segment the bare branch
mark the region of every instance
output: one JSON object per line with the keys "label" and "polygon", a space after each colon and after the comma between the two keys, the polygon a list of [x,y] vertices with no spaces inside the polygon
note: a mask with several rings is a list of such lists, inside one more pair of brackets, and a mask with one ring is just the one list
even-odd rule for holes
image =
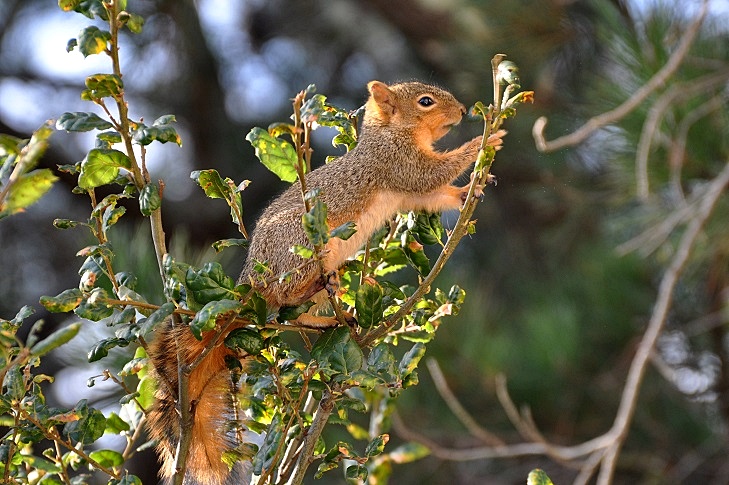
{"label": "bare branch", "polygon": [[475,420],[462,405],[458,399],[450,389],[437,361],[432,358],[426,360],[426,364],[433,379],[436,389],[451,411],[467,429],[472,435],[482,441],[486,444],[494,446],[501,446],[505,444],[501,439],[478,424]]}
{"label": "bare branch", "polygon": [[532,132],[537,149],[542,152],[550,152],[581,143],[594,132],[602,127],[618,121],[635,109],[649,96],[660,87],[674,74],[685,58],[692,44],[707,13],[709,1],[704,0],[701,11],[686,31],[680,43],[665,65],[645,84],[621,105],[607,112],[601,114],[590,119],[574,132],[551,141],[547,141],[544,137],[544,132],[547,122],[547,117],[540,117],[534,124]]}
{"label": "bare branch", "polygon": [[636,407],[639,390],[652,352],[658,337],[664,326],[673,298],[673,291],[688,260],[695,241],[729,182],[729,162],[722,171],[711,183],[694,217],[689,223],[682,237],[672,263],[666,271],[660,284],[658,295],[650,321],[637,350],[629,371],[616,418],[611,431],[617,438],[609,448],[598,477],[598,485],[607,485],[611,483],[619,451],[627,434]]}
{"label": "bare branch", "polygon": [[646,200],[649,195],[648,164],[651,143],[665,112],[678,100],[685,99],[701,94],[708,89],[725,84],[729,76],[729,70],[725,69],[697,79],[692,80],[690,84],[677,84],[668,90],[654,103],[649,112],[644,123],[637,149],[636,158],[636,175],[637,195],[640,200]]}

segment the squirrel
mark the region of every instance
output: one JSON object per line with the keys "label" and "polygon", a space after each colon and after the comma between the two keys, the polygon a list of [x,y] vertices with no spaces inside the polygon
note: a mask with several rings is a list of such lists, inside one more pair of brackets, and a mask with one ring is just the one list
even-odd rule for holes
{"label": "squirrel", "polygon": [[[450,184],[475,161],[483,140],[481,135],[450,151],[436,151],[432,145],[458,123],[467,110],[452,94],[438,87],[417,82],[407,82],[389,85],[373,80],[368,85],[369,94],[357,147],[328,164],[315,169],[305,176],[307,188],[320,190],[320,198],[327,206],[327,223],[332,229],[350,221],[356,223],[356,232],[347,240],[332,238],[325,245],[321,266],[313,264],[302,265],[302,258],[289,250],[294,245],[311,246],[300,224],[305,208],[299,188],[295,184],[274,200],[260,216],[254,229],[239,284],[262,279],[253,271],[257,262],[266,262],[271,275],[279,275],[298,267],[289,279],[255,287],[270,309],[299,305],[310,300],[321,301],[336,283],[334,275],[341,265],[364,245],[370,236],[398,212],[417,210],[437,212],[459,208],[465,200],[469,186],[459,187]],[[234,433],[226,432],[226,424],[231,418],[235,387],[225,360],[235,352],[218,343],[190,375],[189,394],[194,414],[192,442],[187,461],[185,482],[206,484],[241,483],[247,471],[244,463],[230,469],[221,459],[224,452],[236,446]],[[157,373],[163,375],[167,385],[159,384],[157,392],[157,404],[148,417],[152,437],[159,441],[158,451],[163,462],[162,476],[169,478],[174,474],[175,453],[178,441],[179,417],[175,408],[178,368],[175,343],[180,342],[186,365],[196,359],[210,341],[211,335],[198,341],[186,327],[167,325],[150,347],[150,356]],[[333,317],[315,315],[303,313],[290,325],[327,327],[337,324]],[[501,131],[489,137],[488,144],[499,149],[505,132]]]}

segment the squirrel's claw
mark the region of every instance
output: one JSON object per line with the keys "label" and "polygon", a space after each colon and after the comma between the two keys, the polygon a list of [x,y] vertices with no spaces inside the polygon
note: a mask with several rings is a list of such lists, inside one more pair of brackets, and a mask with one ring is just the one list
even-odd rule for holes
{"label": "squirrel's claw", "polygon": [[503,138],[508,132],[502,129],[492,134],[488,137],[486,145],[494,147],[497,151],[501,149],[503,144]]}

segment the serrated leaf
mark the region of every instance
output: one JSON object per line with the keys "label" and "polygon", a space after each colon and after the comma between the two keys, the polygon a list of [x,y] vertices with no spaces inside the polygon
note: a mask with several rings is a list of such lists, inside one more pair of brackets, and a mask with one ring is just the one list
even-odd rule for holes
{"label": "serrated leaf", "polygon": [[32,356],[37,357],[43,356],[50,351],[66,343],[75,337],[80,330],[81,324],[78,322],[57,330],[47,337],[31,347],[30,351]]}
{"label": "serrated leaf", "polygon": [[48,311],[56,313],[68,312],[73,310],[83,301],[83,293],[77,288],[66,290],[54,297],[48,296],[42,296],[39,301]]}
{"label": "serrated leaf", "polygon": [[9,188],[4,204],[0,200],[0,207],[3,213],[10,215],[19,212],[38,201],[43,195],[49,191],[52,186],[58,179],[49,169],[39,169],[26,174],[21,175]]}
{"label": "serrated leaf", "polygon": [[234,349],[242,349],[250,355],[258,355],[265,346],[265,342],[264,339],[260,333],[251,329],[245,328],[240,328],[232,331],[225,339],[225,345],[229,348]]}
{"label": "serrated leaf", "polygon": [[298,176],[296,168],[298,161],[298,157],[296,151],[292,145],[286,141],[272,136],[265,130],[259,127],[254,127],[248,134],[245,139],[254,147],[256,156],[264,166],[274,173],[282,180],[286,182],[293,182],[297,180]]}
{"label": "serrated leaf", "polygon": [[56,129],[71,132],[87,132],[95,129],[104,130],[114,127],[111,123],[103,119],[93,112],[66,112],[60,116],[56,122]]}
{"label": "serrated leaf", "polygon": [[204,305],[203,308],[197,312],[190,324],[190,328],[194,336],[200,341],[202,337],[202,332],[214,329],[216,325],[216,321],[219,316],[231,312],[238,312],[244,307],[238,300],[223,300],[212,301]]}
{"label": "serrated leaf", "polygon": [[358,288],[355,298],[355,306],[357,313],[357,318],[358,324],[364,328],[370,328],[378,324],[383,318],[384,311],[383,300],[383,295],[382,288],[376,283],[372,284],[367,281]]}
{"label": "serrated leaf", "polygon": [[81,188],[85,189],[89,189],[110,183],[115,180],[118,175],[121,168],[127,169],[131,169],[131,162],[127,155],[117,150],[109,149],[91,149],[87,155],[81,163],[81,170],[78,183]]}
{"label": "serrated leaf", "polygon": [[157,185],[153,183],[150,183],[144,186],[139,196],[140,210],[144,216],[150,216],[153,212],[161,207],[161,199]]}

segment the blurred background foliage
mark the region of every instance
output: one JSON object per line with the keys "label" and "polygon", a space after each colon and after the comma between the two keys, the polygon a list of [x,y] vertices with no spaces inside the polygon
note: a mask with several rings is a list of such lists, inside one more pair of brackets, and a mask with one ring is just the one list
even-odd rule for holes
{"label": "blurred background foliage", "polygon": [[[546,155],[536,151],[530,131],[537,116],[549,116],[548,134],[564,134],[625,100],[665,64],[700,5],[699,1],[587,0],[360,0],[245,0],[155,0],[129,3],[131,9],[147,18],[142,34],[123,39],[122,68],[132,115],[152,120],[164,114],[176,114],[184,145],[156,147],[148,156],[151,171],[166,182],[163,216],[175,259],[191,261],[219,258],[232,276],[240,270],[244,256],[231,248],[218,257],[210,253],[210,242],[237,235],[224,205],[208,202],[189,176],[191,170],[213,168],[236,180],[253,180],[243,195],[248,228],[266,203],[284,187],[257,161],[244,137],[251,128],[286,119],[293,95],[313,82],[334,104],[354,110],[364,102],[366,82],[416,79],[444,85],[466,104],[491,98],[489,59],[501,51],[520,66],[523,88],[536,90],[536,104],[521,108],[492,170],[499,180],[477,210],[477,233],[463,243],[438,282],[441,288],[456,282],[468,292],[463,311],[447,323],[427,353],[439,363],[453,392],[478,423],[508,442],[521,441],[495,396],[495,376],[505,374],[513,401],[529,407],[542,433],[556,444],[574,444],[605,432],[611,425],[636,343],[651,313],[661,275],[674,254],[677,236],[648,232],[648,241],[628,252],[626,242],[665,221],[728,162],[727,73],[729,66],[729,8],[724,0],[712,0],[710,12],[686,61],[659,91],[618,124],[600,130],[579,146]],[[729,403],[728,309],[729,243],[726,195],[710,220],[678,288],[668,322],[640,396],[635,420],[617,469],[615,483],[727,483]],[[55,3],[42,0],[0,0],[0,132],[27,138],[41,123],[64,112],[89,109],[77,96],[86,75],[108,69],[65,49],[66,41],[77,34],[83,20],[59,11]],[[0,314],[9,319],[24,304],[34,304],[50,330],[59,322],[35,304],[41,294],[52,295],[77,283],[75,251],[86,243],[81,232],[53,229],[52,219],[83,217],[85,198],[71,195],[72,180],[60,173],[62,180],[40,204],[0,223]],[[392,483],[522,484],[531,468],[543,467],[556,483],[570,483],[577,472],[543,457],[451,462],[432,457],[395,469]],[[397,409],[404,424],[448,448],[482,445],[452,415],[423,367],[419,386],[404,393]],[[644,125],[662,92],[696,86],[698,78],[725,73],[721,81],[672,102],[660,118],[648,158],[650,197],[636,197],[635,157]],[[116,231],[118,266],[133,265],[140,279],[158,277],[148,234],[131,216]],[[59,355],[59,384],[53,397],[68,406],[85,393],[92,399],[102,399],[97,387],[88,391],[83,383],[91,373],[81,357]],[[92,138],[57,132],[41,165],[51,167],[81,159]],[[479,124],[463,122],[444,143],[451,146],[480,132]],[[332,154],[331,132],[316,131],[315,159]],[[154,483],[153,456],[148,453],[136,473]],[[684,157],[675,163],[678,136],[687,134]],[[83,343],[76,342],[79,356],[87,353]]]}

